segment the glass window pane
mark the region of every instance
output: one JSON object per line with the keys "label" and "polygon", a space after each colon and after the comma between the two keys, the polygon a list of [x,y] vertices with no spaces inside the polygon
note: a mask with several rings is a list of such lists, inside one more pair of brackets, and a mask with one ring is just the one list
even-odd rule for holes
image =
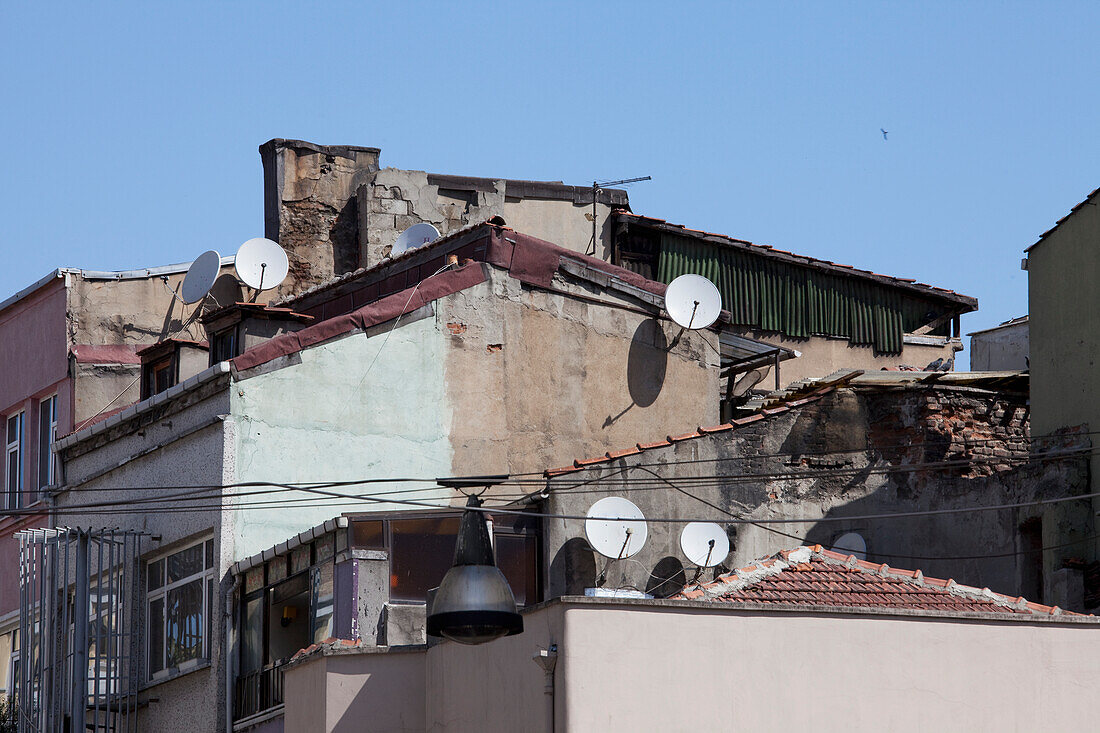
{"label": "glass window pane", "polygon": [[315,556],[315,562],[318,563],[333,557],[335,553],[334,546],[335,538],[333,534],[329,534],[314,542]]}
{"label": "glass window pane", "polygon": [[164,560],[162,559],[149,565],[148,588],[151,591],[161,588],[164,584]]}
{"label": "glass window pane", "polygon": [[164,601],[161,597],[149,602],[148,635],[149,663],[149,672],[151,676],[164,668],[163,660],[164,638]]}
{"label": "glass window pane", "polygon": [[523,606],[535,603],[538,598],[536,541],[534,536],[496,535],[494,543],[497,565],[509,583],[518,605]]}
{"label": "glass window pane", "polygon": [[203,545],[196,545],[167,557],[167,578],[169,583],[178,581],[203,571]]}
{"label": "glass window pane", "polygon": [[18,426],[18,414],[9,418],[7,422],[7,445],[16,442],[19,433]]}
{"label": "glass window pane", "polygon": [[310,566],[310,544],[304,544],[292,550],[290,555],[291,567],[291,573],[294,574],[307,570]]}
{"label": "glass window pane", "polygon": [[264,585],[264,567],[261,565],[247,571],[245,578],[245,593],[249,594],[261,589]]}
{"label": "glass window pane", "polygon": [[367,549],[384,549],[383,521],[379,520],[356,520],[351,523],[353,547]]}
{"label": "glass window pane", "polygon": [[202,652],[204,630],[203,581],[199,579],[168,591],[166,598],[166,637],[167,665],[172,668],[186,661],[201,658]]}
{"label": "glass window pane", "polygon": [[214,568],[214,543],[212,539],[206,541],[205,546],[205,558],[206,568]]}
{"label": "glass window pane", "polygon": [[268,583],[271,584],[281,581],[287,577],[287,556],[275,557],[267,563],[268,571]]}
{"label": "glass window pane", "polygon": [[51,469],[52,457],[51,448],[53,440],[53,429],[51,423],[51,405],[55,399],[51,398],[40,403],[38,457],[38,488],[42,489],[51,483]]}
{"label": "glass window pane", "polygon": [[241,637],[242,646],[241,651],[241,673],[247,673],[259,669],[263,663],[263,598],[261,597],[245,602],[243,625]]}
{"label": "glass window pane", "polygon": [[391,521],[391,599],[424,602],[428,590],[437,586],[452,563],[459,524],[459,517],[397,520]]}
{"label": "glass window pane", "polygon": [[312,636],[313,643],[320,643],[333,636],[333,583],[334,563],[326,563],[312,569],[311,596]]}

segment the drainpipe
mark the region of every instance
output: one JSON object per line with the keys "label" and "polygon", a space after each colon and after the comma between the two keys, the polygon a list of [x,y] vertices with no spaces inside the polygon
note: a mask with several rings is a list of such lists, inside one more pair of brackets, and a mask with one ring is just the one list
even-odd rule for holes
{"label": "drainpipe", "polygon": [[549,649],[541,649],[534,654],[533,659],[543,670],[545,675],[545,681],[544,692],[546,696],[546,715],[547,725],[546,729],[548,733],[555,733],[555,669],[558,656],[556,644],[551,644]]}
{"label": "drainpipe", "polygon": [[222,661],[225,671],[225,697],[226,733],[233,733],[233,715],[235,684],[235,676],[234,672],[238,649],[237,650],[236,638],[233,634],[234,616],[233,609],[242,584],[242,575],[236,575],[234,579],[232,588],[227,595],[225,611],[225,630],[222,642]]}

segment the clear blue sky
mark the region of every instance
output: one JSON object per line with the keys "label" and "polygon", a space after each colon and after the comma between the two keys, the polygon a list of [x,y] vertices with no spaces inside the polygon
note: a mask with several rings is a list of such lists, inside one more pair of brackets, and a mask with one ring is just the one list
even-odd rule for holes
{"label": "clear blue sky", "polygon": [[648,175],[655,179],[629,189],[634,211],[781,248],[950,288],[979,298],[981,311],[962,320],[965,332],[989,326],[1027,311],[1026,274],[1019,269],[1023,249],[1100,183],[1098,166],[1100,6],[1094,3],[773,3],[696,5],[680,3],[479,4],[361,3],[6,3],[0,8],[1,126],[5,143],[0,178],[1,299],[59,266],[120,270],[189,260],[209,247],[226,254],[263,231],[260,144],[272,136],[381,147],[383,165],[469,175],[565,180],[570,183]]}

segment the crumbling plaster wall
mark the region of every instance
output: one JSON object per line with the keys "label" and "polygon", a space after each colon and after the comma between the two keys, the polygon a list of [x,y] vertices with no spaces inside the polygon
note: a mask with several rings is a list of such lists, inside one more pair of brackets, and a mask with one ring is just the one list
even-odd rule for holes
{"label": "crumbling plaster wall", "polygon": [[[356,269],[376,265],[389,255],[400,233],[416,223],[429,222],[444,235],[498,215],[515,229],[577,251],[587,252],[592,240],[591,197],[573,196],[563,184],[531,182],[525,196],[512,195],[505,179],[442,177],[420,171],[379,167],[379,149],[348,146],[323,146],[301,141],[272,140],[260,147],[265,179],[265,234],[286,249],[291,266],[287,280],[270,295],[274,299],[286,297]],[[609,260],[611,253],[610,200],[626,205],[625,192],[604,192],[595,209],[598,243],[595,254]]]}
{"label": "crumbling plaster wall", "polygon": [[[558,273],[551,286],[556,292],[525,285],[506,273],[490,268],[490,282],[447,297],[439,309],[440,326],[448,340],[446,379],[449,402],[453,405],[453,421],[450,429],[456,474],[538,471],[572,461],[572,457],[613,450],[642,436],[689,430],[718,421],[717,337],[715,333],[699,331],[682,333],[674,324],[647,316],[631,298]],[[609,305],[602,305],[581,298],[598,298]]]}
{"label": "crumbling plaster wall", "polygon": [[[1090,525],[1084,502],[1052,507],[877,520],[843,519],[870,514],[943,509],[1016,502],[1085,492],[1088,472],[1082,459],[1047,461],[1016,468],[1008,460],[1028,455],[1026,398],[977,390],[939,388],[896,391],[841,390],[782,414],[758,418],[731,431],[690,439],[620,459],[594,470],[563,475],[550,481],[557,489],[544,504],[552,514],[581,515],[602,495],[625,495],[651,517],[708,518],[721,524],[724,515],[750,519],[807,519],[809,523],[777,525],[726,524],[733,551],[720,569],[702,573],[703,580],[803,542],[830,545],[844,532],[856,531],[867,540],[870,560],[1011,594],[1021,585],[1026,556],[975,558],[1021,550],[1020,525],[1033,516],[1041,518],[1044,547],[1075,539]],[[676,576],[659,590],[670,593],[681,578],[678,568],[689,564],[678,546],[682,523],[649,524],[649,541],[636,557],[609,565],[606,585],[653,590],[657,582]],[[591,574],[607,563],[600,557],[593,563],[583,542],[583,521],[547,520],[550,595],[577,591],[594,584]],[[1044,554],[1045,597],[1050,595],[1053,575],[1065,558],[1081,552],[1073,547]],[[585,490],[600,488],[604,493],[571,493],[571,487],[597,477]],[[907,466],[957,461],[965,465],[911,469]]]}

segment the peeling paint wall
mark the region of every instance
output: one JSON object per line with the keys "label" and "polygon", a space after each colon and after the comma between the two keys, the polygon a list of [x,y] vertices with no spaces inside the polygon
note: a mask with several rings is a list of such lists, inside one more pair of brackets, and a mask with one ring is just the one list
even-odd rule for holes
{"label": "peeling paint wall", "polygon": [[[434,478],[451,474],[452,452],[448,434],[453,413],[444,382],[445,342],[432,317],[414,321],[408,318],[395,330],[391,322],[368,336],[359,333],[301,351],[299,362],[234,383],[230,397],[237,428],[235,452],[237,481],[313,482],[401,476]],[[392,504],[371,505],[361,501],[322,501],[317,495],[297,490],[281,498],[305,500],[295,511],[236,510],[236,560],[272,546],[344,512],[410,508]],[[354,493],[395,491],[409,486],[402,484],[375,484],[333,490]],[[450,494],[442,490],[405,497],[425,501]]]}
{"label": "peeling paint wall", "polygon": [[[1027,457],[1027,398],[972,389],[936,389],[896,391],[842,389],[809,404],[720,433],[675,443],[601,465],[597,470],[563,475],[551,482],[564,488],[600,476],[586,487],[606,493],[554,493],[545,505],[551,513],[582,516],[601,495],[627,496],[652,517],[707,517],[721,524],[724,517],[812,520],[800,525],[727,525],[733,550],[721,569],[704,571],[703,580],[791,546],[819,543],[829,547],[844,532],[859,532],[867,541],[870,560],[1013,595],[1033,572],[1044,578],[1041,602],[1054,603],[1053,577],[1065,558],[1080,554],[1081,546],[1043,553],[1041,574],[1031,565],[1039,556],[1011,555],[1024,548],[1021,527],[1033,517],[1041,522],[1043,546],[1058,545],[1084,536],[1091,524],[1087,502],[995,512],[977,512],[885,520],[843,519],[862,515],[967,507],[1071,495],[1087,491],[1087,467],[1079,457],[1016,467],[1009,459]],[[647,546],[628,562],[609,563],[607,586],[652,590],[666,578],[676,578],[656,591],[667,594],[694,572],[679,547],[680,523],[650,523]],[[546,523],[551,595],[584,592],[607,561],[593,558],[583,539],[583,521],[551,520]],[[906,466],[945,462],[964,464],[912,470]],[[637,464],[648,464],[672,485],[656,480]]]}

